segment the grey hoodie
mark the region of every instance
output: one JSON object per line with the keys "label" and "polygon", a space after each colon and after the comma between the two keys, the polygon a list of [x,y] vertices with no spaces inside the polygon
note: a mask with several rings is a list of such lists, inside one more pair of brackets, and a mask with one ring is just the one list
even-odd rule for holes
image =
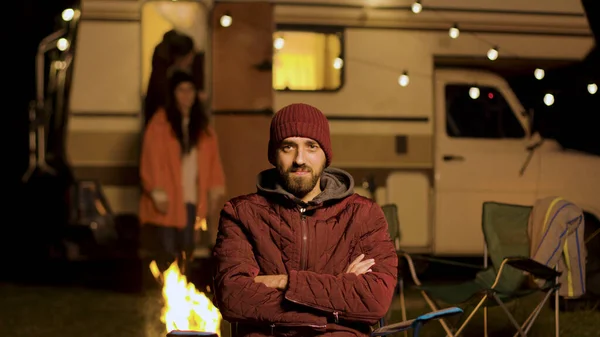
{"label": "grey hoodie", "polygon": [[345,171],[340,169],[330,167],[325,169],[322,174],[320,184],[322,192],[307,204],[284,189],[279,182],[279,172],[275,168],[263,171],[258,175],[257,184],[257,189],[258,193],[264,196],[282,196],[294,201],[299,205],[316,206],[326,203],[344,199],[354,193],[354,181],[351,175]]}

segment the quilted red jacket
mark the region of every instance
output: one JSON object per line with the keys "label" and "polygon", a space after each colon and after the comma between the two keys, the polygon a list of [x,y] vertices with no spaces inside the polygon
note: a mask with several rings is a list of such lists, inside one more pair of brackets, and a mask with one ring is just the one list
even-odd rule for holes
{"label": "quilted red jacket", "polygon": [[[354,193],[352,177],[344,171],[328,167],[321,178],[322,193],[309,203],[304,203],[287,192],[277,184],[277,171],[273,169],[260,173],[256,193],[235,198],[226,203],[222,211],[214,254],[216,261],[215,287],[216,303],[224,319],[238,325],[238,336],[368,336],[370,329],[389,309],[396,284],[398,259],[387,230],[387,223],[380,207],[371,200]],[[256,275],[288,274],[289,278],[287,290],[281,291],[253,281]],[[372,258],[376,260],[371,272],[360,276],[345,272],[350,262],[364,252],[365,259]]]}

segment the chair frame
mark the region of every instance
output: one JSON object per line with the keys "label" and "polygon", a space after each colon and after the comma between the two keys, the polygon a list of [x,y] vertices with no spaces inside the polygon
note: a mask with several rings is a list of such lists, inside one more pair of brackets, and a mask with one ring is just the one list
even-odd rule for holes
{"label": "chair frame", "polygon": [[[455,332],[449,323],[443,317],[438,320],[448,337],[457,337],[462,333],[479,309],[483,306],[484,316],[484,336],[488,337],[488,306],[484,305],[487,300],[493,300],[504,311],[511,323],[517,330],[514,336],[526,337],[536,319],[552,294],[554,293],[555,307],[555,336],[559,337],[560,333],[559,328],[559,291],[560,286],[559,279],[560,274],[556,268],[552,269],[529,258],[517,256],[518,257],[505,257],[498,269],[495,280],[491,287],[483,291],[483,295],[470,314]],[[499,283],[506,265],[508,265],[539,278],[553,282],[551,287],[539,290],[545,292],[545,296],[534,309],[525,321],[520,325],[508,309],[505,303],[500,299],[496,288]],[[408,253],[396,247],[399,257],[404,258],[407,262],[410,274],[413,281],[418,288],[424,284],[418,278],[412,256]],[[403,320],[406,320],[406,310],[404,289],[402,276],[398,275],[401,307]],[[425,290],[420,290],[422,296],[431,310],[436,311],[440,308]],[[487,242],[484,243],[484,253],[483,270],[488,269],[488,255]],[[541,269],[542,273],[538,273]]]}
{"label": "chair frame", "polygon": [[[558,277],[559,273],[555,271],[554,284],[546,292],[544,298],[536,307],[522,325],[519,324],[509,310],[504,302],[498,297],[496,289],[504,269],[507,264],[523,271],[528,271],[516,266],[521,262],[526,261],[527,263],[536,262],[528,258],[520,257],[507,257],[502,262],[493,284],[490,288],[485,290],[484,294],[470,314],[455,333],[446,320],[442,318],[439,322],[449,337],[458,337],[463,331],[479,309],[483,306],[484,312],[484,336],[488,337],[487,311],[488,307],[483,304],[489,299],[493,299],[505,313],[517,331],[514,337],[519,336],[526,337],[534,322],[552,294],[554,293],[555,301],[555,336],[559,337],[559,312],[558,307],[559,297],[558,290],[560,286],[558,282]],[[404,252],[402,256],[407,260],[412,278],[417,286],[423,285],[416,275],[415,267],[410,254]],[[420,290],[421,294],[432,311],[440,308],[425,290]],[[401,298],[405,297],[403,291],[401,290]],[[405,307],[403,306],[401,311],[405,312]],[[401,303],[405,302],[401,299]]]}

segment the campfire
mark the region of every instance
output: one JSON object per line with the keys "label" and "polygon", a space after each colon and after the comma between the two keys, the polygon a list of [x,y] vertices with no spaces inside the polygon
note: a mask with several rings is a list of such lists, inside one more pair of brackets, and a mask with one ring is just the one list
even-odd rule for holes
{"label": "campfire", "polygon": [[181,274],[177,261],[173,262],[167,270],[161,273],[155,261],[150,262],[150,269],[153,275],[162,285],[162,293],[164,302],[161,314],[161,320],[165,325],[167,333],[174,330],[186,330],[206,332],[213,332],[220,336],[220,326],[222,318],[218,309],[214,306],[209,298],[202,292],[197,290],[193,283],[187,281],[186,275]]}

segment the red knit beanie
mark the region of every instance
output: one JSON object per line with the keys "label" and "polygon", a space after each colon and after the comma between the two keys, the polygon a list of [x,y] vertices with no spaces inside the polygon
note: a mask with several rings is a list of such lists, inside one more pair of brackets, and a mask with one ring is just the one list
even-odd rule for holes
{"label": "red knit beanie", "polygon": [[321,111],[314,107],[307,104],[299,103],[295,103],[282,108],[276,113],[271,122],[268,157],[271,164],[276,165],[276,152],[282,141],[289,137],[302,137],[312,139],[319,143],[325,154],[326,158],[326,167],[330,165],[332,158],[332,152],[329,125],[327,118]]}

